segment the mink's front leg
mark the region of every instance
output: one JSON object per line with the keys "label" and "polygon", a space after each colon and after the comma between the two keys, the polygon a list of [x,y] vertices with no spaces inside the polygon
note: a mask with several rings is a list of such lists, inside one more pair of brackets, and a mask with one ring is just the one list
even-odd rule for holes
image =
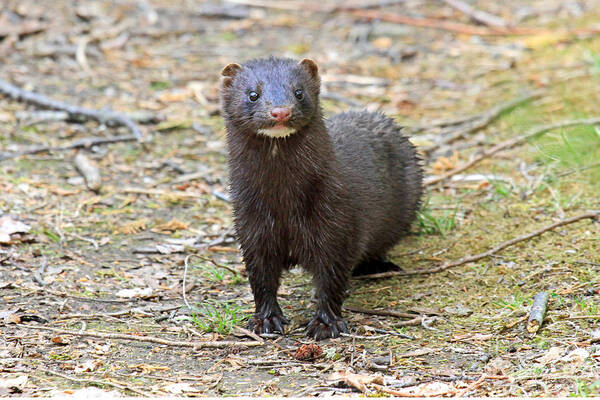
{"label": "mink's front leg", "polygon": [[340,333],[348,333],[346,324],[342,317],[341,311],[343,302],[346,296],[346,292],[349,275],[349,269],[344,265],[334,265],[323,263],[315,273],[314,280],[316,288],[317,302],[317,310],[313,318],[309,323],[307,327],[307,335],[317,340],[340,337]]}
{"label": "mink's front leg", "polygon": [[255,313],[248,323],[248,329],[258,334],[279,332],[284,333],[284,326],[290,322],[285,318],[276,298],[279,285],[280,276],[283,269],[283,263],[273,258],[265,257],[255,254],[251,251],[245,251],[244,256],[246,264],[246,268],[254,297],[255,303]]}

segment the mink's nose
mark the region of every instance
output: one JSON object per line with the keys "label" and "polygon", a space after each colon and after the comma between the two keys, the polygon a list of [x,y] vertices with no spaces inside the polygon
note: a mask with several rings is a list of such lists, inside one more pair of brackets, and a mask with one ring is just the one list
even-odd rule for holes
{"label": "mink's nose", "polygon": [[291,112],[290,108],[286,107],[276,107],[271,110],[271,116],[278,122],[286,122],[290,119],[291,113]]}

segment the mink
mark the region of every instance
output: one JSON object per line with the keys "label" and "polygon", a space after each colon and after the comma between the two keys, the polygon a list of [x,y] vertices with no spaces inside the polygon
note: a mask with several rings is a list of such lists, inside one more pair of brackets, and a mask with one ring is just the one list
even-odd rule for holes
{"label": "mink", "polygon": [[297,60],[273,57],[226,65],[222,72],[220,93],[225,124],[234,226],[245,264],[255,302],[255,312],[247,326],[255,333],[284,333],[284,325],[289,324],[276,300],[282,272],[297,265],[312,273],[316,294],[316,313],[307,326],[307,335],[318,340],[337,337],[349,330],[342,317],[342,306],[352,272],[365,274],[394,268],[395,264],[386,261],[385,255],[408,231],[419,207],[422,191],[422,172],[420,159],[414,147],[393,120],[379,112],[355,111],[339,113],[325,120],[320,105],[320,80],[317,63],[309,59]]}

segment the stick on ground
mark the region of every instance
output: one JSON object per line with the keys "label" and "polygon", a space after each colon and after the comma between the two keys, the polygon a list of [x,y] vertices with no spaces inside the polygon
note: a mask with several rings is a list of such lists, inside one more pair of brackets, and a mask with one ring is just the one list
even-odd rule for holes
{"label": "stick on ground", "polygon": [[506,28],[508,25],[503,19],[497,16],[475,8],[467,3],[460,0],[442,0],[443,2],[465,14],[477,21],[486,25],[493,27],[497,27]]}
{"label": "stick on ground", "polygon": [[536,98],[542,96],[545,91],[543,90],[536,90],[536,91],[523,95],[503,103],[496,105],[489,109],[465,121],[465,123],[456,128],[451,129],[449,133],[441,138],[436,144],[424,149],[423,151],[428,154],[437,149],[442,145],[447,144],[459,139],[464,136],[479,130],[485,127],[498,118],[499,116],[521,104]]}
{"label": "stick on ground", "polygon": [[504,242],[487,251],[471,256],[466,256],[452,262],[448,262],[436,267],[430,269],[410,271],[393,271],[367,275],[358,276],[354,279],[366,279],[385,278],[395,276],[411,276],[438,273],[454,267],[462,265],[470,262],[474,262],[491,256],[506,248],[518,243],[525,241],[561,226],[567,225],[585,219],[590,219],[597,220],[600,216],[600,210],[591,210],[577,216],[565,219],[525,235],[519,236]]}
{"label": "stick on ground", "polygon": [[571,126],[582,125],[593,125],[600,124],[600,117],[593,117],[595,118],[562,121],[557,123],[535,127],[525,134],[507,140],[496,145],[489,149],[484,151],[466,163],[437,177],[431,177],[425,180],[424,185],[429,186],[444,181],[452,176],[464,171],[478,163],[484,159],[489,157],[503,150],[513,147],[526,141],[538,137],[547,132],[552,130]]}
{"label": "stick on ground", "polygon": [[534,296],[534,301],[530,313],[526,328],[529,333],[535,334],[540,328],[542,324],[546,314],[548,302],[549,297],[547,292],[541,292]]}
{"label": "stick on ground", "polygon": [[139,139],[133,135],[121,135],[119,136],[115,136],[103,138],[99,137],[85,138],[79,139],[67,145],[55,147],[49,146],[37,146],[21,152],[9,153],[0,153],[0,161],[16,158],[27,155],[31,155],[48,152],[59,151],[63,151],[82,148],[90,148],[94,146],[123,142],[137,141]]}
{"label": "stick on ground", "polygon": [[244,342],[240,341],[176,341],[149,336],[139,336],[130,334],[112,333],[84,331],[83,332],[40,326],[22,324],[18,326],[28,329],[51,331],[60,334],[66,334],[75,336],[90,337],[105,339],[122,340],[144,342],[176,347],[190,347],[195,349],[210,348],[242,348],[259,346],[264,345],[264,343],[253,341]]}
{"label": "stick on ground", "polygon": [[67,103],[51,99],[41,94],[25,90],[0,79],[0,94],[3,94],[14,100],[31,104],[41,108],[64,111],[68,113],[71,119],[79,119],[92,120],[109,125],[116,126],[123,126],[128,128],[138,141],[143,141],[143,135],[140,129],[135,122],[124,114],[112,111],[99,111],[72,105]]}

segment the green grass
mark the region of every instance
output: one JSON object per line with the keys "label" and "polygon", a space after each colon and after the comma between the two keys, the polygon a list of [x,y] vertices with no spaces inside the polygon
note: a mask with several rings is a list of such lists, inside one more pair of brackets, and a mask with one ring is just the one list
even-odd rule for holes
{"label": "green grass", "polygon": [[596,380],[595,382],[588,382],[581,380],[576,380],[575,385],[575,391],[568,396],[573,397],[595,397],[600,395],[600,380]]}
{"label": "green grass", "polygon": [[417,224],[421,233],[427,235],[438,234],[443,237],[454,228],[456,227],[456,215],[457,209],[451,210],[433,210],[430,205],[429,198],[427,198],[424,203],[421,209],[417,214]]}
{"label": "green grass", "polygon": [[[536,156],[536,161],[549,165],[556,174],[557,178],[563,178],[564,180],[579,181],[583,180],[593,187],[600,185],[600,134],[593,127],[585,126],[578,126],[554,132],[550,132],[534,142],[537,151]],[[596,187],[595,192],[600,193]]]}
{"label": "green grass", "polygon": [[241,308],[235,305],[225,302],[207,302],[196,307],[196,313],[192,314],[192,320],[197,327],[205,333],[216,332],[225,335],[227,335],[231,333],[234,327],[239,325],[248,317],[242,314]]}

